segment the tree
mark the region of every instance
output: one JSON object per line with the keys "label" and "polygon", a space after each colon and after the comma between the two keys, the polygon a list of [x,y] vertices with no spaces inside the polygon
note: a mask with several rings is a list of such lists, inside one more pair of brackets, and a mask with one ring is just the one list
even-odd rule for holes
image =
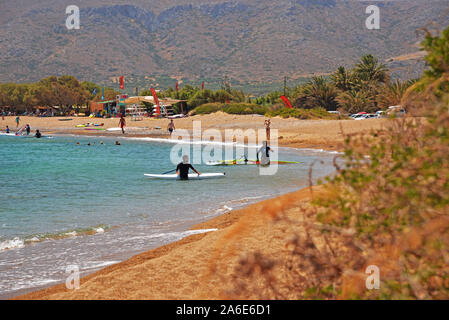
{"label": "tree", "polygon": [[339,67],[338,67],[337,71],[332,74],[330,78],[331,78],[332,83],[334,84],[336,88],[342,91],[348,91],[352,89],[356,86],[356,82],[357,80],[350,71],[346,70],[346,68],[342,66],[341,66]]}
{"label": "tree", "polygon": [[323,108],[327,110],[335,110],[339,107],[336,99],[338,92],[335,86],[322,77],[313,77],[311,81],[302,86],[298,87],[294,99],[293,106],[299,108],[304,108],[308,109],[317,108]]}
{"label": "tree", "polygon": [[378,58],[370,54],[369,54],[362,57],[359,63],[357,63],[354,69],[354,75],[361,80],[366,82],[379,83],[386,83],[388,79],[388,70],[385,64],[380,64]]}
{"label": "tree", "polygon": [[336,100],[339,104],[342,111],[352,114],[364,111],[365,112],[372,112],[376,111],[377,107],[375,107],[373,98],[370,92],[366,91],[357,91],[353,90],[351,91],[346,91],[339,94]]}
{"label": "tree", "polygon": [[384,109],[390,106],[400,105],[401,102],[407,90],[415,81],[411,80],[403,82],[399,80],[394,81],[389,83],[384,86],[377,96],[376,101],[379,108]]}

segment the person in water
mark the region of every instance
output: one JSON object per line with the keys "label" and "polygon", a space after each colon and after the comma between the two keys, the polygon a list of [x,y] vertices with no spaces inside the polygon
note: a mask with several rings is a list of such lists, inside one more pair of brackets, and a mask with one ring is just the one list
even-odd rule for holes
{"label": "person in water", "polygon": [[126,125],[126,121],[123,115],[121,115],[121,117],[119,121],[119,125],[121,129],[123,134],[125,134],[125,132],[124,128]]}
{"label": "person in water", "polygon": [[[263,141],[263,145],[262,146],[257,152],[257,162],[262,165],[269,165],[270,163],[270,159],[269,152],[273,152],[269,146],[267,145],[267,141]],[[261,154],[260,161],[259,158],[259,152]]]}
{"label": "person in water", "polygon": [[115,145],[120,145],[120,142],[119,141],[115,141]]}
{"label": "person in water", "polygon": [[9,126],[6,126],[6,131],[5,129],[6,133],[10,133],[10,131]]}
{"label": "person in water", "polygon": [[31,131],[31,129],[28,123],[26,126],[26,134],[29,135]]}
{"label": "person in water", "polygon": [[41,138],[42,136],[42,135],[39,130],[36,130],[35,137],[37,138]]}
{"label": "person in water", "polygon": [[172,119],[168,125],[168,129],[170,136],[171,139],[172,134],[175,129],[174,121]]}
{"label": "person in water", "polygon": [[200,176],[200,172],[199,172],[189,163],[189,159],[188,155],[185,155],[181,158],[184,160],[180,163],[179,163],[176,169],[176,173],[178,176],[180,180],[188,180],[188,177],[189,169],[191,169]]}

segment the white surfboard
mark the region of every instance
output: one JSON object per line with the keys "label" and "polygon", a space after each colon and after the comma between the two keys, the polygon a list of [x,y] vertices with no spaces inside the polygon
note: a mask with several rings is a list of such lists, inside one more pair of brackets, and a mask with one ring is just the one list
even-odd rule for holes
{"label": "white surfboard", "polygon": [[[197,173],[191,173],[187,176],[189,176],[189,180],[197,180],[210,179],[221,178],[225,177],[225,173],[203,173],[200,175],[195,174]],[[178,175],[176,174],[144,174],[146,177],[156,179],[175,180],[179,179]]]}

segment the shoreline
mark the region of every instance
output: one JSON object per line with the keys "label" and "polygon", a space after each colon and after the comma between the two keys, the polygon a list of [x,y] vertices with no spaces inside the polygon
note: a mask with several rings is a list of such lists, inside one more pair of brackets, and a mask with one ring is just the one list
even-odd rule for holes
{"label": "shoreline", "polygon": [[[361,133],[384,128],[390,119],[372,119],[360,121],[350,120],[303,120],[291,118],[283,119],[278,116],[272,119],[272,129],[278,129],[278,145],[282,147],[320,149],[332,151],[342,151],[345,134]],[[107,131],[107,129],[119,130],[117,118],[113,118],[63,117],[42,118],[38,117],[21,116],[19,128],[26,124],[30,124],[32,135],[37,128],[46,135],[56,134],[88,136],[96,136],[142,138],[165,138],[169,136],[166,129],[169,122],[169,119],[155,119],[149,118],[139,121],[132,121],[127,118],[126,134],[122,135],[119,131]],[[218,112],[213,114],[191,116],[174,120],[176,129],[184,129],[190,132],[193,130],[193,121],[201,121],[201,130],[216,129],[223,133],[226,129],[236,130],[240,129],[245,130],[250,128],[255,130],[264,129],[263,121],[266,117],[255,115],[231,115]],[[16,131],[15,116],[7,116],[4,120],[0,120],[0,131],[4,131],[7,124],[12,132]],[[87,130],[75,127],[86,123],[103,124],[99,127],[91,127],[88,129],[99,128],[106,130]]]}
{"label": "shoreline", "polygon": [[[117,297],[106,297],[97,291],[94,295],[81,293],[88,284],[98,285],[94,282],[100,281],[103,286],[109,277],[115,281],[122,279],[122,274],[127,274],[129,269],[140,268],[146,269],[145,264],[150,263],[158,265],[161,258],[179,264],[177,258],[180,252],[185,253],[202,254],[196,250],[191,250],[193,246],[207,247],[212,253],[209,258],[213,257],[220,249],[222,240],[227,238],[237,230],[243,229],[247,231],[251,228],[247,223],[255,213],[262,211],[273,202],[290,202],[293,197],[296,203],[307,202],[311,199],[310,187],[306,187],[299,190],[250,204],[240,209],[233,210],[192,226],[187,230],[201,230],[218,229],[213,231],[191,235],[179,240],[135,255],[123,261],[103,268],[87,275],[80,277],[80,290],[71,291],[66,288],[65,283],[51,285],[9,298],[9,300],[31,300],[102,299],[188,299],[218,299],[223,298],[219,288],[215,288],[214,296],[204,296],[204,291],[198,296],[168,296],[164,294],[160,296],[133,296],[133,291],[121,292]],[[198,278],[208,277],[210,266],[212,259],[203,259],[203,264],[198,260],[197,263],[203,272]],[[173,279],[165,275],[169,268],[157,269],[154,275],[149,269],[149,275],[164,279]],[[255,223],[259,227],[265,227],[270,225],[270,216],[265,216]],[[122,288],[111,285],[107,290],[122,291]],[[176,291],[177,287],[170,284],[158,283],[162,286],[166,285]],[[191,271],[188,277],[197,278],[195,272]],[[313,187],[314,191],[319,191],[320,187]]]}
{"label": "shoreline", "polygon": [[[144,252],[136,255],[117,264],[112,265],[89,274],[81,278],[82,284],[129,266],[134,264],[137,265],[142,262],[163,257],[169,256],[171,252],[186,245],[198,242],[209,235],[206,233],[186,237],[180,240]],[[248,212],[254,211],[254,208],[262,206],[268,201],[280,201],[291,194],[299,194],[299,200],[304,199],[304,195],[308,193],[308,188],[304,188],[299,190],[276,197],[250,204],[241,209],[233,210],[229,213],[225,213],[195,225],[187,230],[208,229],[218,229],[217,234],[230,228],[244,216]],[[164,135],[160,130],[152,134],[145,132],[131,133],[124,136],[120,133],[114,131],[110,132],[102,131],[98,132],[69,128],[44,128],[43,132],[49,134],[65,136],[72,135],[83,137],[140,138],[151,138],[166,139],[168,135]],[[342,143],[333,137],[328,139],[328,143],[324,144],[316,142],[307,142],[288,139],[284,139],[280,133],[279,147],[285,147],[299,149],[309,149],[332,152],[341,151]],[[59,295],[68,294],[64,284],[57,284],[27,290],[25,288],[26,293],[17,295],[9,299],[59,299]],[[341,121],[350,122],[354,123],[353,120],[331,120],[335,124],[339,124],[342,128]],[[89,120],[104,120],[100,119],[83,118],[78,120],[82,121]],[[304,120],[294,120],[298,123],[304,123]],[[59,121],[55,119],[50,119],[54,122]],[[68,297],[61,296],[61,300]],[[383,119],[379,119],[382,124],[383,126]],[[114,299],[114,297],[109,297],[108,299]],[[188,296],[183,298],[191,299]],[[179,297],[171,297],[176,299]]]}

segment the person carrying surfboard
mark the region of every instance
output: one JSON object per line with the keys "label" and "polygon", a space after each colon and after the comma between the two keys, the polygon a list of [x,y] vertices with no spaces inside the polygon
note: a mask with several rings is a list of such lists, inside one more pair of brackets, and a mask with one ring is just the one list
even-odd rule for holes
{"label": "person carrying surfboard", "polygon": [[[270,163],[270,161],[269,152],[273,152],[269,146],[267,145],[267,141],[263,141],[263,145],[262,146],[257,152],[257,162],[261,165],[269,165]],[[259,152],[261,155],[260,161],[259,158]]]}
{"label": "person carrying surfboard", "polygon": [[199,175],[202,174],[196,170],[189,162],[189,156],[187,155],[183,155],[182,160],[183,158],[183,161],[177,165],[176,172],[176,173],[180,179],[181,180],[188,180],[188,177],[189,169],[191,169],[196,173]]}

